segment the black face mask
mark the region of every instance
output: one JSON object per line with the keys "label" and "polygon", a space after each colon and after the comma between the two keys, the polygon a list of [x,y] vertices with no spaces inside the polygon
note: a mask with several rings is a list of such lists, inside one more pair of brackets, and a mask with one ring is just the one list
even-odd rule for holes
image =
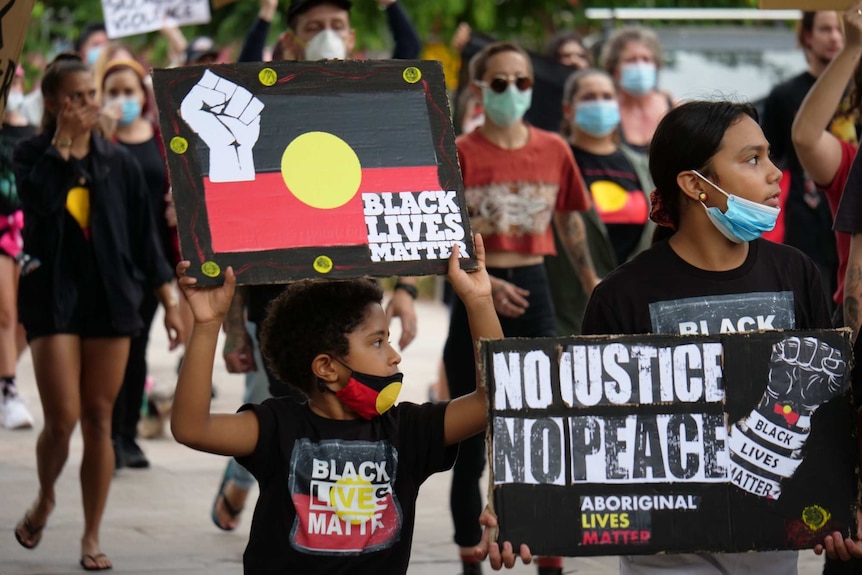
{"label": "black face mask", "polygon": [[342,365],[351,370],[351,375],[347,384],[341,389],[335,392],[336,397],[345,405],[362,417],[369,420],[384,413],[394,405],[400,392],[403,380],[403,374],[399,372],[388,376],[377,376],[356,371],[339,361]]}

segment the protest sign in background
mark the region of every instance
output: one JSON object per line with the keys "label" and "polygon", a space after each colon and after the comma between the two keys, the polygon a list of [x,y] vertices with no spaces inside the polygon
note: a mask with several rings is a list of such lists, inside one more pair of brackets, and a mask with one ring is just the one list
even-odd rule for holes
{"label": "protest sign in background", "polygon": [[182,254],[192,262],[190,273],[205,285],[221,282],[225,268],[231,264],[242,284],[279,283],[302,278],[445,274],[453,243],[459,244],[467,268],[476,266],[441,65],[435,61],[389,61],[243,64],[154,71],[154,81],[177,211]]}
{"label": "protest sign in background", "polygon": [[211,19],[209,0],[101,0],[107,35],[111,38],[117,38],[159,30],[169,21],[176,26],[208,23]]}
{"label": "protest sign in background", "polygon": [[570,556],[795,549],[814,547],[829,532],[855,533],[856,476],[855,415],[849,393],[850,330],[686,336],[652,335],[487,341],[481,343],[480,368],[489,390],[490,418],[491,497],[500,522],[500,540],[528,544],[534,554]]}
{"label": "protest sign in background", "polygon": [[34,0],[1,0],[0,5],[0,82],[0,110],[5,110],[7,94],[14,79],[16,70],[23,46],[30,18],[34,5]]}

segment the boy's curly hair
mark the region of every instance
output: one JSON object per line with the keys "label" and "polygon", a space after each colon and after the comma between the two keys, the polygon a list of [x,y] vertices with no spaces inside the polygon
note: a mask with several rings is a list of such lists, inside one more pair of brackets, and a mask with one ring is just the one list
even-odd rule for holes
{"label": "boy's curly hair", "polygon": [[311,365],[314,358],[321,353],[329,353],[339,357],[348,356],[349,350],[347,335],[357,328],[366,317],[368,304],[382,303],[383,292],[376,281],[365,279],[336,281],[303,280],[292,284],[270,304],[261,329],[260,342],[261,353],[275,376],[307,394],[316,386],[316,379],[312,372]]}

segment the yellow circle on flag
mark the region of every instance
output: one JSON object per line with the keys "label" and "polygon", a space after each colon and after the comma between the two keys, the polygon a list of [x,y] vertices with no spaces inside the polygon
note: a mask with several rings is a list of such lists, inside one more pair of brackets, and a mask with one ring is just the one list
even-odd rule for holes
{"label": "yellow circle on flag", "polygon": [[290,192],[303,203],[318,209],[334,209],[342,206],[354,197],[358,190],[362,179],[361,165],[355,152],[345,141],[333,134],[326,132],[309,132],[296,137],[286,148],[281,159],[281,168],[284,181]]}
{"label": "yellow circle on flag", "polygon": [[323,255],[316,258],[313,263],[313,268],[318,272],[324,274],[328,273],[332,270],[333,266],[333,261],[327,256]]}
{"label": "yellow circle on flag", "polygon": [[628,199],[628,192],[618,184],[611,181],[601,180],[593,183],[590,187],[591,192],[598,211],[603,213],[616,212],[622,209],[625,205]]}
{"label": "yellow circle on flag", "polygon": [[187,151],[188,147],[188,142],[185,138],[178,136],[171,138],[169,146],[172,151],[177,154],[183,154]]}
{"label": "yellow circle on flag", "polygon": [[220,273],[220,266],[216,262],[212,261],[207,261],[202,264],[201,269],[203,274],[207,276],[212,278],[217,277]]}
{"label": "yellow circle on flag", "polygon": [[271,68],[268,67],[263,69],[259,72],[259,80],[263,86],[271,86],[275,84],[278,78],[277,73]]}
{"label": "yellow circle on flag", "polygon": [[413,66],[405,68],[402,75],[406,82],[413,84],[419,81],[422,76],[421,71],[416,67]]}

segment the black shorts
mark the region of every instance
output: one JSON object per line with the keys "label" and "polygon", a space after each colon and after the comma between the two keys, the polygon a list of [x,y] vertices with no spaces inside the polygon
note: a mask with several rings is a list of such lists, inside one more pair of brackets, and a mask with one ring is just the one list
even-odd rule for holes
{"label": "black shorts", "polygon": [[119,330],[114,327],[111,313],[105,288],[100,277],[95,274],[87,274],[87,278],[80,278],[76,283],[77,300],[68,320],[59,324],[54,318],[47,318],[43,321],[31,322],[25,322],[24,325],[28,342],[46,336],[64,334],[77,335],[83,338],[105,338],[128,337],[135,336],[139,330]]}

